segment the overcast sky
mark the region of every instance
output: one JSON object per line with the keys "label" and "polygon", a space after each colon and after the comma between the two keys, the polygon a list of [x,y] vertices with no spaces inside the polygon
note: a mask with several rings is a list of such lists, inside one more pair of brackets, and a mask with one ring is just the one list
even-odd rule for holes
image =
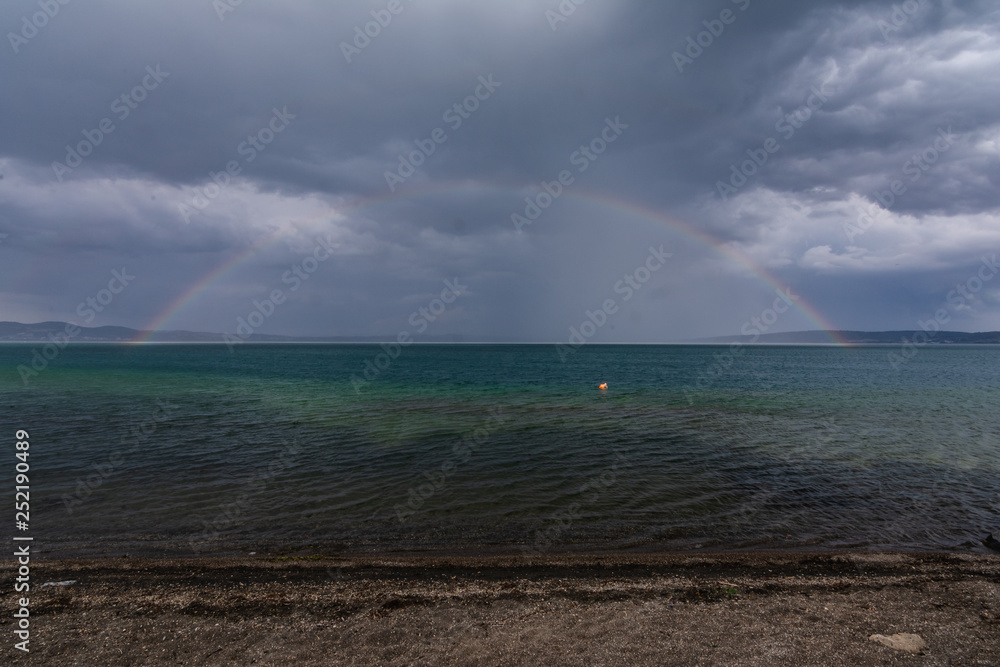
{"label": "overcast sky", "polygon": [[[1000,250],[1000,4],[985,0],[656,2],[542,0],[353,2],[220,0],[121,1],[10,0],[0,5],[0,119],[0,319],[230,332],[260,304],[255,332],[294,335],[394,335],[402,331],[557,342],[592,315],[600,324],[592,341],[663,341],[734,333],[774,305],[778,285],[800,299],[768,327],[774,332],[819,328],[808,307],[841,329],[912,329],[941,309],[950,330],[1000,330],[1000,274],[986,265]],[[78,307],[88,299],[104,299],[99,312]],[[280,304],[264,303],[278,289]]]}

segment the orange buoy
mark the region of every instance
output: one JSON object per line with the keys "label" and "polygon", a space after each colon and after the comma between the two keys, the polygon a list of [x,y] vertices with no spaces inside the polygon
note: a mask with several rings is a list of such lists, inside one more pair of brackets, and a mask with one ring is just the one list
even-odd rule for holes
{"label": "orange buoy", "polygon": [[599,389],[604,390],[606,390],[608,386],[609,385],[605,382],[606,383],[602,383],[599,385]]}

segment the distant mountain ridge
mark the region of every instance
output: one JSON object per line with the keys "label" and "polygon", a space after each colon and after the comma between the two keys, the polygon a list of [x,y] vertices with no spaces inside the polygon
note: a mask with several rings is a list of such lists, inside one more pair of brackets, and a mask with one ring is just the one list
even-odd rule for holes
{"label": "distant mountain ridge", "polygon": [[[65,337],[68,327],[78,329],[79,333],[69,339],[73,342],[133,342],[137,341],[160,342],[224,342],[223,333],[196,332],[180,330],[152,332],[117,326],[84,327],[56,321],[31,324],[12,322],[0,322],[0,342],[40,342],[51,341],[53,337]],[[255,333],[246,338],[245,342],[363,342],[378,343],[395,341],[397,336],[343,336],[317,337],[270,335]],[[416,342],[467,342],[463,336],[411,336]],[[495,342],[510,342],[498,338]]]}
{"label": "distant mountain ridge", "polygon": [[[968,333],[970,332],[942,331],[927,333],[921,330],[905,330],[872,332],[840,330],[836,331],[826,331],[817,330],[810,331],[763,334],[756,338],[756,344],[831,344],[831,334],[848,343],[855,344],[899,344],[915,340],[919,344],[1000,344],[1000,331]],[[698,339],[691,342],[712,343],[738,343],[749,344],[756,337],[739,335]]]}
{"label": "distant mountain ridge", "polygon": [[[754,344],[832,344],[831,334],[851,344],[901,344],[918,336],[917,344],[923,344],[924,331],[917,330],[883,331],[879,332],[814,330],[759,335]],[[77,327],[80,332],[69,340],[76,342],[133,342],[141,340],[151,342],[224,342],[222,333],[196,332],[182,330],[149,332],[120,326],[103,326],[99,327]],[[0,342],[44,342],[66,335],[67,327],[74,326],[63,322],[52,321],[32,324],[0,321]],[[327,342],[378,343],[395,341],[395,336],[344,336],[314,337],[253,334],[247,338],[246,342]],[[1000,331],[971,333],[967,332],[942,331],[933,333],[926,342],[933,344],[1000,344]],[[473,341],[458,335],[445,336],[414,336],[414,341],[446,343],[481,342],[512,343],[517,341],[507,338],[495,337],[489,340],[478,338]],[[683,342],[695,344],[717,344],[734,343],[751,344],[755,337],[738,335],[695,339]]]}

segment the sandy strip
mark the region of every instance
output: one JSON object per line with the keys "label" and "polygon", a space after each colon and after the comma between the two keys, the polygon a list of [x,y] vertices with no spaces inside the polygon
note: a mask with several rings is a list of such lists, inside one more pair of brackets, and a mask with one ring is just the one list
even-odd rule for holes
{"label": "sandy strip", "polygon": [[[1000,665],[1000,557],[984,555],[822,553],[737,553],[549,557],[526,564],[524,559],[508,557],[475,558],[365,557],[146,559],[128,558],[31,562],[31,656],[14,649],[15,593],[4,594],[1,624],[3,664],[71,665],[455,665],[683,665],[838,664]],[[901,633],[918,634],[927,645],[918,655],[869,640],[874,633],[889,636]],[[3,591],[13,591],[14,571],[8,558],[3,567]],[[40,587],[41,582],[76,580],[73,585]]]}

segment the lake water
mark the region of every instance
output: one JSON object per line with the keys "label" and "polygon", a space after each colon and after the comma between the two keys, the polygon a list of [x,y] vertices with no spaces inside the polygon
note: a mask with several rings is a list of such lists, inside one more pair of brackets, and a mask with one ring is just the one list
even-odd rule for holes
{"label": "lake water", "polygon": [[289,551],[307,546],[324,553],[421,552],[512,552],[530,554],[604,550],[887,549],[982,552],[979,539],[1000,527],[1000,347],[930,346],[894,369],[887,347],[752,347],[731,358],[716,346],[585,346],[567,356],[551,345],[414,345],[387,353],[377,345],[204,345],[71,345],[25,384],[16,367],[31,364],[32,344],[0,345],[0,391],[10,487],[14,487],[14,432],[30,432],[31,529],[37,549],[52,555],[191,554]]}

